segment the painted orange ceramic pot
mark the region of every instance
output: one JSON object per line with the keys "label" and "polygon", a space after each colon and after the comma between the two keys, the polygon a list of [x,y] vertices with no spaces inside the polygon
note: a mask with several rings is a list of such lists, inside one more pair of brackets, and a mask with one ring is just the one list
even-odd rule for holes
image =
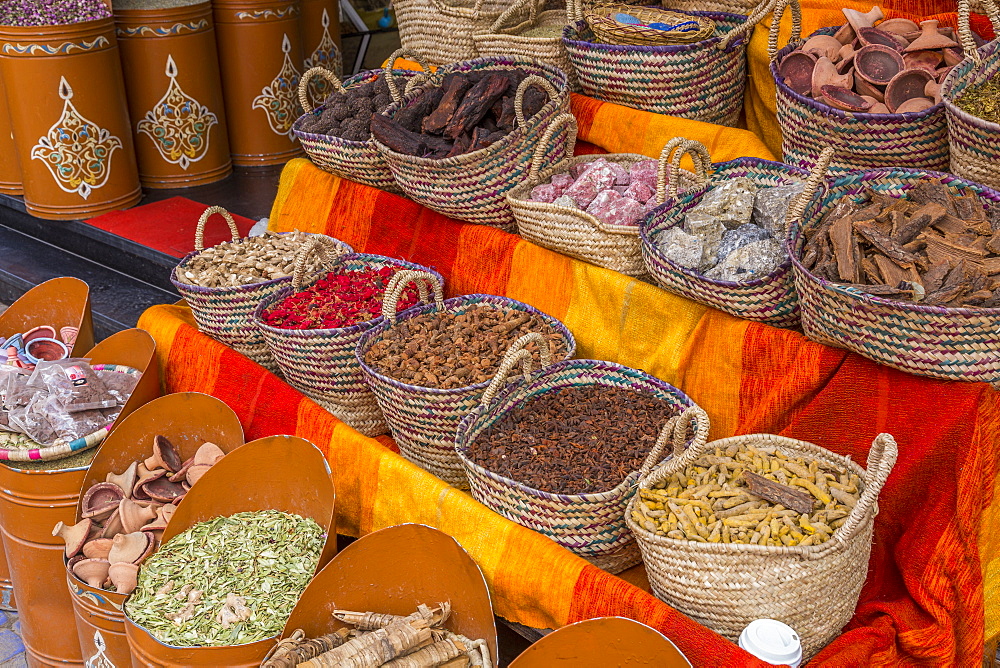
{"label": "painted orange ceramic pot", "polygon": [[[322,67],[342,77],[342,59],[340,39],[339,4],[337,0],[301,0],[301,26],[304,60],[303,73],[314,67]],[[309,83],[309,94],[314,108],[322,103],[334,90],[330,82],[322,77],[314,77]]]}
{"label": "painted orange ceramic pot", "polygon": [[23,194],[22,180],[20,166],[14,146],[10,123],[10,118],[3,87],[2,77],[0,80],[0,193],[19,196]]}
{"label": "painted orange ceramic pot", "polygon": [[3,80],[16,151],[22,174],[27,211],[37,217],[51,219],[72,219],[87,218],[138,204],[141,194],[113,20],[109,18],[61,26],[23,27],[0,26],[0,76]]}
{"label": "painted orange ceramic pot", "polygon": [[[211,468],[185,496],[162,536],[163,543],[202,521],[243,512],[272,509],[312,518],[327,531],[327,539],[316,570],[321,568],[336,554],[336,532],[334,508],[335,495],[329,467],[323,454],[311,443],[294,436],[272,436],[253,441],[234,450]],[[126,613],[126,633],[133,656],[133,666],[152,668],[213,667],[223,666],[240,668],[258,666],[277,641],[277,637],[241,645],[221,647],[180,647],[163,644],[131,620]]]}
{"label": "painted orange ceramic pot", "polygon": [[202,185],[223,179],[231,173],[231,160],[218,63],[214,24],[210,1],[168,9],[120,10],[115,12],[116,31],[120,50],[141,182],[147,188],[175,188]]}
{"label": "painted orange ceramic pot", "polygon": [[[0,531],[14,588],[24,605],[18,610],[22,635],[29,666],[84,666],[77,634],[67,633],[64,623],[73,616],[73,604],[65,583],[64,546],[60,538],[52,536],[52,529],[58,522],[73,523],[81,487],[88,467],[56,470],[32,470],[16,468],[18,463],[0,466]],[[159,394],[159,380],[155,357],[155,342],[146,331],[131,329],[116,334],[103,341],[86,354],[93,364],[120,364],[140,370],[143,375],[121,413],[122,418]]]}
{"label": "painted orange ceramic pot", "polygon": [[296,96],[302,72],[303,52],[300,26],[301,0],[215,0],[213,4],[223,89],[233,163],[239,166],[260,166],[281,164],[301,153],[302,149],[290,128],[302,111]]}
{"label": "painted orange ceramic pot", "polygon": [[[85,475],[80,491],[80,499],[96,483],[105,482],[108,473],[120,474],[133,463],[150,456],[153,436],[164,435],[177,449],[183,462],[192,457],[203,443],[211,441],[227,453],[243,444],[243,431],[237,416],[223,401],[209,395],[198,393],[177,393],[161,397],[146,404],[118,423],[102,445]],[[82,654],[88,665],[103,666],[112,665],[123,668],[131,665],[131,653],[126,636],[123,606],[126,595],[91,586],[67,570],[66,578],[74,609]],[[75,523],[81,521],[82,507],[78,502]]]}

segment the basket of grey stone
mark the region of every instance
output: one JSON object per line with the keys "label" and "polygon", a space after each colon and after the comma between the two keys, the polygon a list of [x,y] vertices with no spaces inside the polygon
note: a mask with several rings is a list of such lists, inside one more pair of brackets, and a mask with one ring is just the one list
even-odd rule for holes
{"label": "basket of grey stone", "polygon": [[799,323],[799,305],[785,243],[787,228],[785,219],[791,200],[803,191],[807,172],[786,164],[747,157],[715,165],[706,187],[689,192],[658,207],[640,225],[641,252],[647,269],[658,285],[669,291],[743,318],[783,327],[793,327]]}

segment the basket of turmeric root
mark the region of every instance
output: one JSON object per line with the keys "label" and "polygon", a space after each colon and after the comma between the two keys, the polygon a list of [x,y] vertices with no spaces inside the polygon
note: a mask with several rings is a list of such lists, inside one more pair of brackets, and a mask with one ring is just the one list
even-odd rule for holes
{"label": "basket of turmeric root", "polygon": [[879,434],[871,447],[866,470],[850,459],[810,443],[770,434],[753,434],[728,438],[691,447],[644,477],[626,512],[626,521],[638,541],[651,586],[655,596],[733,641],[752,620],[771,617],[787,624],[798,631],[806,660],[834,638],[851,618],[866,577],[878,496],[896,461],[897,445],[889,434]]}
{"label": "basket of turmeric root", "polygon": [[492,662],[487,642],[481,639],[472,640],[443,627],[451,612],[450,603],[444,602],[433,608],[422,604],[409,616],[339,610],[333,610],[333,618],[346,625],[333,632],[309,640],[301,629],[282,639],[262,664],[262,668],[292,668],[296,666],[311,668],[370,668],[386,666],[393,668],[492,668]]}

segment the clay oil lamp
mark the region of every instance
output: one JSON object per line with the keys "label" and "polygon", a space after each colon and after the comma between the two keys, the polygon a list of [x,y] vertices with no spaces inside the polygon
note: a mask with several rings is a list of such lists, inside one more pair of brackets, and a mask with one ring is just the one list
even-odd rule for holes
{"label": "clay oil lamp", "polygon": [[924,92],[924,96],[933,100],[935,104],[941,102],[942,96],[941,92],[942,84],[937,82],[936,80],[932,80],[925,85]]}
{"label": "clay oil lamp", "polygon": [[83,553],[85,557],[92,558],[107,559],[113,544],[113,540],[106,538],[98,538],[88,541],[83,547]]}
{"label": "clay oil lamp", "polygon": [[855,90],[864,97],[870,97],[876,100],[880,103],[884,103],[884,91],[861,78],[856,70],[854,74]]}
{"label": "clay oil lamp", "polygon": [[[114,511],[107,521],[101,534],[101,537],[110,539],[123,531],[123,527],[120,515],[120,504],[119,508]],[[128,501],[126,498],[123,502]]]}
{"label": "clay oil lamp", "polygon": [[824,56],[818,59],[813,72],[811,87],[812,96],[817,99],[822,95],[821,88],[825,85],[831,85],[849,88],[853,82],[853,78],[850,74],[845,75],[839,74],[836,67],[832,61]]}
{"label": "clay oil lamp", "polygon": [[125,492],[118,486],[112,483],[96,483],[86,492],[81,503],[81,517],[91,519],[95,521],[103,521],[110,516],[126,496]]}
{"label": "clay oil lamp", "polygon": [[944,48],[942,52],[945,64],[949,68],[957,65],[964,59],[963,51],[958,48]]}
{"label": "clay oil lamp", "polygon": [[885,102],[890,111],[894,112],[907,101],[916,98],[924,99],[924,91],[928,83],[933,82],[934,78],[930,73],[922,69],[911,69],[899,72],[888,84],[885,91]]}
{"label": "clay oil lamp", "polygon": [[139,564],[155,550],[155,542],[150,540],[150,535],[141,531],[124,534],[120,534],[113,539],[113,545],[107,560],[113,564],[121,562]]}
{"label": "clay oil lamp", "polygon": [[819,57],[825,56],[831,60],[835,59],[843,45],[831,35],[815,35],[811,37],[802,45],[801,50],[807,53],[811,53]]}
{"label": "clay oil lamp", "polygon": [[67,526],[61,521],[56,524],[52,532],[52,536],[61,538],[65,543],[65,554],[67,558],[71,558],[78,554],[82,549],[88,537],[92,523],[91,519],[84,519],[76,524],[71,526]]}
{"label": "clay oil lamp", "polygon": [[115,484],[123,490],[125,490],[126,498],[131,498],[133,489],[137,480],[137,462],[133,462],[122,474],[107,473],[106,482]]}
{"label": "clay oil lamp", "polygon": [[139,566],[135,564],[123,562],[111,564],[109,571],[109,579],[117,592],[126,595],[132,593],[137,586],[137,579]]}
{"label": "clay oil lamp", "polygon": [[187,471],[194,462],[194,456],[184,461],[180,469],[176,472],[171,474],[166,478],[171,482],[179,482],[186,479]]}
{"label": "clay oil lamp", "polygon": [[779,65],[778,71],[785,84],[795,92],[801,95],[808,95],[811,90],[812,74],[818,58],[813,54],[802,51],[793,51],[784,57]]}
{"label": "clay oil lamp", "polygon": [[905,37],[910,34],[915,33],[919,33],[920,29],[916,23],[908,19],[902,18],[893,18],[881,22],[877,26],[880,30]]}
{"label": "clay oil lamp", "polygon": [[167,478],[162,476],[144,484],[142,488],[145,493],[154,501],[162,503],[170,503],[180,496],[183,496],[186,491],[181,483],[170,482]]}
{"label": "clay oil lamp", "polygon": [[826,85],[821,88],[823,101],[830,106],[841,110],[855,112],[866,112],[871,109],[872,103],[866,100],[849,89],[843,87]]}
{"label": "clay oil lamp", "polygon": [[193,459],[193,464],[204,465],[214,465],[226,455],[220,447],[211,442],[207,442],[198,448]]}
{"label": "clay oil lamp", "polygon": [[144,507],[131,500],[125,499],[121,503],[119,510],[120,514],[122,528],[124,533],[133,533],[139,531],[142,527],[156,516],[156,510],[149,507]]}
{"label": "clay oil lamp", "polygon": [[186,482],[190,485],[194,485],[212,466],[201,464],[195,464],[188,470]]}
{"label": "clay oil lamp", "polygon": [[894,113],[902,114],[905,113],[915,113],[924,111],[934,106],[934,102],[928,98],[922,97],[916,97],[905,101],[895,109]]}
{"label": "clay oil lamp", "polygon": [[154,439],[153,446],[153,455],[145,460],[144,464],[148,470],[152,471],[158,468],[166,469],[172,472],[178,472],[182,466],[182,462],[176,449],[167,438],[161,435],[157,435]]}
{"label": "clay oil lamp", "polygon": [[859,39],[862,44],[867,45],[880,45],[900,52],[907,44],[906,40],[901,36],[878,29],[870,26],[870,28],[864,28],[859,31]]}
{"label": "clay oil lamp", "polygon": [[874,26],[885,17],[881,8],[876,6],[866,13],[851,9],[841,9],[848,24],[857,32],[864,28],[869,28]]}
{"label": "clay oil lamp", "polygon": [[[869,45],[860,49],[855,55],[855,71],[860,78],[875,86],[884,86],[895,76],[905,68],[902,57],[897,51],[882,45]],[[866,90],[863,94],[870,94]]]}
{"label": "clay oil lamp", "polygon": [[905,49],[906,52],[921,51],[921,50],[955,48],[961,46],[949,37],[941,33],[939,29],[939,22],[936,20],[925,20],[920,23],[921,35],[911,42]]}
{"label": "clay oil lamp", "polygon": [[110,561],[103,559],[83,559],[73,565],[72,570],[75,575],[92,587],[97,588],[101,588],[107,579],[110,566]]}
{"label": "clay oil lamp", "polygon": [[903,57],[903,61],[906,69],[924,69],[936,75],[936,71],[943,60],[942,52],[930,50],[932,51],[917,51],[905,53]]}
{"label": "clay oil lamp", "polygon": [[132,499],[138,501],[148,501],[152,499],[145,491],[145,486],[149,483],[167,475],[168,471],[162,468],[158,468],[153,470],[147,470],[144,466],[140,466],[137,471],[138,476],[133,491]]}

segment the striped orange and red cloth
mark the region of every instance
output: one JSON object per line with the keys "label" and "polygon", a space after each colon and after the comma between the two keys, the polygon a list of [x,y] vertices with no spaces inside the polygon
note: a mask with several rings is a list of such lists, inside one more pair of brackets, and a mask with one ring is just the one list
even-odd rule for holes
{"label": "striped orange and red cloth", "polygon": [[[907,664],[978,666],[1000,638],[1000,394],[982,384],[951,383],[915,377],[809,341],[797,333],[739,320],[628,277],[548,251],[510,234],[449,220],[401,197],[341,180],[297,159],[285,167],[270,229],[323,232],[344,240],[359,251],[389,255],[434,267],[446,277],[448,295],[477,292],[506,295],[526,302],[565,322],[577,338],[578,356],[610,360],[645,370],[681,388],[711,414],[713,438],[751,432],[771,432],[811,441],[864,463],[873,437],[883,430],[894,435],[900,447],[899,461],[882,494],[868,576],[856,613],[842,635],[815,657],[810,665],[847,666]],[[698,666],[760,665],[741,649],[650,596],[641,566],[616,577],[599,570],[533,532],[505,520],[396,455],[390,438],[363,438],[265,370],[197,331],[187,307],[161,306],[147,310],[139,324],[156,338],[167,391],[204,391],[225,400],[238,412],[249,438],[281,433],[296,434],[315,442],[328,456],[336,485],[338,531],[355,536],[402,522],[420,522],[440,528],[457,538],[483,568],[498,615],[534,628],[551,628],[594,616],[617,615],[638,619],[664,632]],[[747,155],[771,158],[778,152],[768,75],[753,67],[747,106],[750,132],[644,113],[573,96],[581,139],[601,150],[656,155],[666,140],[679,135],[703,141],[716,161]],[[807,30],[836,22],[841,2],[805,2]],[[888,13],[922,15],[948,11],[946,0],[888,2]],[[751,59],[763,57],[760,28],[751,47]]]}

